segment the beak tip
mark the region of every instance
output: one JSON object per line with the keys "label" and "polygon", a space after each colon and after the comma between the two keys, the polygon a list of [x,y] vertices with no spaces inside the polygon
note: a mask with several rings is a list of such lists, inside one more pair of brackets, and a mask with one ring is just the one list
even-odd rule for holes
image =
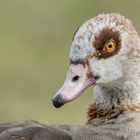
{"label": "beak tip", "polygon": [[54,107],[59,108],[64,105],[63,99],[61,95],[59,94],[57,95],[52,99],[52,104],[53,102]]}

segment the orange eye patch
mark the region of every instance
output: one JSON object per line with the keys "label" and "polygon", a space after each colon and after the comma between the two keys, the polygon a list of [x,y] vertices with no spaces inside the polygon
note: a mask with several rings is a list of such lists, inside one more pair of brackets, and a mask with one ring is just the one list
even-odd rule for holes
{"label": "orange eye patch", "polygon": [[103,46],[104,51],[108,52],[112,52],[115,51],[116,47],[116,44],[114,40],[113,39],[109,40],[106,44],[105,42],[104,48]]}

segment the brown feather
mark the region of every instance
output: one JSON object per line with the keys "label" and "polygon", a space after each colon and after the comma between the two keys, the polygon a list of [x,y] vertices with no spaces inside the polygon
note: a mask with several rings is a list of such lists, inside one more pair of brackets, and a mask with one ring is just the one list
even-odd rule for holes
{"label": "brown feather", "polygon": [[[101,58],[106,58],[114,55],[117,54],[121,47],[121,39],[119,31],[113,31],[112,29],[108,28],[104,28],[97,37],[96,35],[95,38],[95,39],[93,43],[93,47],[95,47],[96,51],[98,51],[102,54],[98,56],[99,60]],[[115,51],[114,51],[110,53],[109,53],[105,51],[104,52],[104,48],[103,50],[104,46],[109,40],[113,40],[115,42],[116,46],[116,47]]]}
{"label": "brown feather", "polygon": [[94,119],[98,118],[102,120],[103,121],[110,120],[110,119],[118,117],[120,114],[129,113],[127,112],[131,113],[129,112],[134,112],[140,109],[140,103],[138,104],[133,104],[125,106],[115,107],[112,106],[110,109],[102,109],[97,106],[96,103],[93,103],[89,105],[89,108],[87,113],[88,117],[87,125],[88,124],[92,124],[94,121]]}

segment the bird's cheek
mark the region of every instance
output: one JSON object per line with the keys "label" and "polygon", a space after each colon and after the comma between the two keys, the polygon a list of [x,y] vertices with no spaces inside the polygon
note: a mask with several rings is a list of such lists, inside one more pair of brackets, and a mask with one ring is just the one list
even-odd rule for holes
{"label": "bird's cheek", "polygon": [[97,66],[94,70],[96,76],[96,74],[99,75],[100,78],[96,81],[96,84],[104,86],[108,86],[112,85],[111,86],[115,84],[120,81],[123,77],[123,74],[120,67],[119,67],[115,64],[101,64],[103,65],[98,65],[98,69]]}

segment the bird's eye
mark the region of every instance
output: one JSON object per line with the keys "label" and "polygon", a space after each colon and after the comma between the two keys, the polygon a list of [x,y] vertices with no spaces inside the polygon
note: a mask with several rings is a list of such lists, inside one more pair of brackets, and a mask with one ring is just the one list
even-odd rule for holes
{"label": "bird's eye", "polygon": [[110,40],[109,42],[105,43],[104,48],[104,50],[108,52],[112,52],[116,49],[116,45],[114,41],[115,40]]}

